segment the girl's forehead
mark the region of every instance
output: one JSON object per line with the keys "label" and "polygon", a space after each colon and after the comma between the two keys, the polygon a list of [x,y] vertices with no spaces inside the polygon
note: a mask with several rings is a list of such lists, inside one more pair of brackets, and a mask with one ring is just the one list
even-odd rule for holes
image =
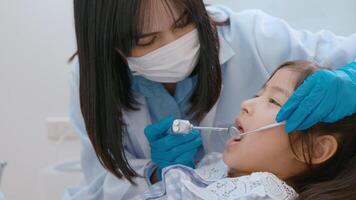
{"label": "girl's forehead", "polygon": [[281,87],[289,91],[289,92],[293,92],[294,89],[297,83],[298,77],[300,74],[301,73],[292,69],[286,68],[281,68],[283,69],[279,69],[268,82],[268,85],[272,86],[276,86]]}
{"label": "girl's forehead", "polygon": [[172,26],[180,17],[184,13],[184,9],[177,3],[172,0],[143,0],[141,4],[139,13],[138,22],[138,28],[139,32],[143,34],[155,32],[159,32],[163,31],[170,30]]}

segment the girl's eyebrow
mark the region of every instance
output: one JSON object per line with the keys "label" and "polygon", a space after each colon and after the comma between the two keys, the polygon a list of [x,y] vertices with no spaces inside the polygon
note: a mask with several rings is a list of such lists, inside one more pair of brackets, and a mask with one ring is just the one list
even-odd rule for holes
{"label": "girl's eyebrow", "polygon": [[270,86],[266,84],[264,84],[261,89],[262,92],[265,91],[268,86],[270,89],[283,94],[284,95],[285,95],[288,99],[291,94],[289,91],[282,88],[278,86]]}
{"label": "girl's eyebrow", "polygon": [[292,94],[290,92],[280,87],[276,86],[272,86],[271,89],[275,91],[279,92],[286,96],[287,98]]}

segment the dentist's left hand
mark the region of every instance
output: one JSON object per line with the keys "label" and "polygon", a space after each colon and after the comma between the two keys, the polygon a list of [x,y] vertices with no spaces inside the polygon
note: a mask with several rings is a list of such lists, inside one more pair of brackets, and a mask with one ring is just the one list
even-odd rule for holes
{"label": "dentist's left hand", "polygon": [[194,130],[188,134],[171,134],[170,129],[174,120],[174,117],[169,117],[162,120],[155,124],[150,125],[145,128],[144,132],[150,144],[151,148],[151,159],[158,167],[157,175],[160,180],[161,176],[161,172],[163,168],[175,164],[180,164],[194,168],[194,158],[198,148],[202,145],[202,141],[199,132]]}

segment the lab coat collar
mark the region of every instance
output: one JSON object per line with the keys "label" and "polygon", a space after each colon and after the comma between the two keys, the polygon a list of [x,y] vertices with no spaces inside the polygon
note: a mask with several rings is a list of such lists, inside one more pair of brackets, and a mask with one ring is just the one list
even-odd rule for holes
{"label": "lab coat collar", "polygon": [[219,32],[219,42],[220,46],[219,55],[220,65],[222,65],[226,63],[229,60],[235,55],[235,52],[229,44],[221,34]]}

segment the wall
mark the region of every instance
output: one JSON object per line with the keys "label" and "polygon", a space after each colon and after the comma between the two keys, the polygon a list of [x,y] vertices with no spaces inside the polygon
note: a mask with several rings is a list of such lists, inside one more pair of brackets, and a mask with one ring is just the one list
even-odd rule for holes
{"label": "wall", "polygon": [[67,76],[67,59],[74,53],[75,43],[72,19],[72,11],[71,0],[0,0],[0,134],[0,159],[8,162],[2,181],[1,189],[8,199],[14,200],[33,199],[40,199],[41,191],[39,187],[39,171],[52,163],[58,162],[65,158],[78,157],[79,151],[79,144],[74,145],[70,142],[63,145],[62,149],[58,149],[59,146],[47,140],[45,128],[45,118],[52,116],[67,116],[68,85]]}

